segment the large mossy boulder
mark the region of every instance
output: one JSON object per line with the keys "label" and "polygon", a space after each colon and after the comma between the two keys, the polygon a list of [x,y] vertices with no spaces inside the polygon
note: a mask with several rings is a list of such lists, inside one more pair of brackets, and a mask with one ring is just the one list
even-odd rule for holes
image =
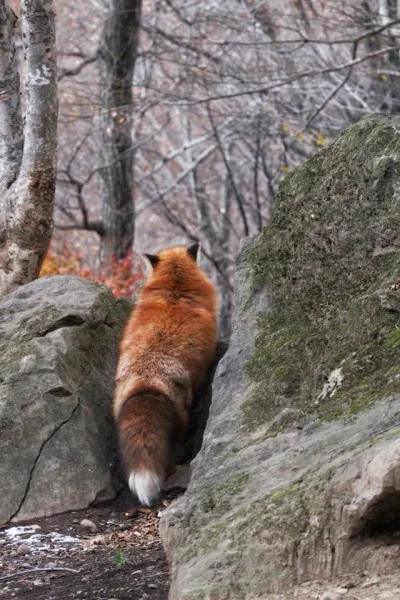
{"label": "large mossy boulder", "polygon": [[92,502],[109,499],[115,496],[111,466],[115,446],[111,414],[111,404],[119,337],[129,309],[127,305],[116,300],[106,287],[75,277],[62,276],[40,279],[22,287],[0,300],[0,522],[19,521],[86,507]]}
{"label": "large mossy boulder", "polygon": [[192,479],[187,493],[164,513],[161,525],[162,536],[172,568],[171,600],[189,600],[239,598],[266,598],[271,591],[289,590],[294,582],[362,571],[384,572],[398,567],[399,547],[382,541],[400,529],[400,288],[400,186],[400,120],[373,115],[348,128],[330,145],[285,177],[269,224],[260,235],[244,242],[237,260],[236,311],[230,348],[218,367],[213,389],[213,402],[201,452],[194,462]]}

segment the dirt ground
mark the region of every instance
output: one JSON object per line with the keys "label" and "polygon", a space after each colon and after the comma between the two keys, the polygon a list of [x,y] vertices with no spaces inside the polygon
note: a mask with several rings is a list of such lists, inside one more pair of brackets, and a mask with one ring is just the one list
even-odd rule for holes
{"label": "dirt ground", "polygon": [[[133,504],[132,497],[124,495],[111,506],[89,509],[18,524],[0,530],[0,599],[49,600],[85,599],[92,600],[166,600],[168,595],[168,568],[158,534],[158,524],[162,510],[177,496],[170,493],[155,510],[136,508]],[[89,523],[81,523],[85,518]]]}
{"label": "dirt ground", "polygon": [[[132,495],[124,492],[117,501],[110,506],[79,511],[10,526],[0,529],[0,600],[162,600],[167,600],[169,583],[168,567],[158,534],[159,519],[164,508],[178,495],[174,492],[168,492],[157,508],[153,510],[135,507]],[[267,595],[264,600],[392,600],[400,600],[400,572],[385,576],[366,571],[362,573],[351,573],[333,582],[305,582],[284,593]]]}

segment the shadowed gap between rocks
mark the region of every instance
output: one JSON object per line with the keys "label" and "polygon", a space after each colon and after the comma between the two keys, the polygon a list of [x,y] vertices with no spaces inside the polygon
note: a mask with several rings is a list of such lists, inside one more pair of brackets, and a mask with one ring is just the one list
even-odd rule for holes
{"label": "shadowed gap between rocks", "polygon": [[359,529],[356,530],[353,537],[378,537],[381,535],[392,535],[400,531],[400,491],[391,489],[380,496],[366,511],[359,523]]}
{"label": "shadowed gap between rocks", "polygon": [[184,450],[183,462],[187,462],[193,460],[198,453],[200,451],[212,401],[212,384],[216,369],[220,361],[228,349],[228,344],[224,342],[219,342],[216,351],[215,360],[210,368],[206,379],[195,395],[191,411],[188,435]]}

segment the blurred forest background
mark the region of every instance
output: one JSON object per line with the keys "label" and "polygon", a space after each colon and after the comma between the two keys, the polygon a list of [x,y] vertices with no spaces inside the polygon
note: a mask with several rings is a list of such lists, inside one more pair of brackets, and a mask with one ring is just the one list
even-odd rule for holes
{"label": "blurred forest background", "polygon": [[[58,168],[53,240],[41,274],[75,273],[107,283],[117,295],[131,295],[144,274],[137,252],[155,252],[165,246],[201,241],[204,266],[219,287],[222,308],[220,337],[228,339],[232,306],[233,260],[241,238],[260,231],[267,221],[280,181],[287,171],[304,160],[349,125],[370,112],[400,113],[400,0],[145,0],[55,0],[58,61],[59,130]],[[9,0],[10,5],[18,13],[18,0]]]}

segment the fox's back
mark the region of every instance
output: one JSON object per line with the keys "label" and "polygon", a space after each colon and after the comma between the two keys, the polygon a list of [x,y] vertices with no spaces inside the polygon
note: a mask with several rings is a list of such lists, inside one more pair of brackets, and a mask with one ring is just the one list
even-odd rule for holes
{"label": "fox's back", "polygon": [[121,354],[127,352],[131,354],[133,362],[132,366],[137,373],[146,370],[158,361],[160,365],[168,358],[181,364],[191,374],[192,384],[200,377],[200,372],[204,371],[204,364],[209,362],[215,352],[216,336],[215,317],[208,311],[187,301],[171,304],[161,301],[155,301],[141,304],[137,307],[127,325],[121,345]]}
{"label": "fox's back", "polygon": [[130,395],[142,387],[155,387],[164,393],[170,394],[180,386],[187,391],[200,384],[208,367],[215,355],[216,339],[216,311],[217,301],[214,287],[192,258],[186,256],[186,249],[177,248],[160,253],[160,264],[156,265],[152,275],[140,293],[139,300],[126,325],[120,346],[120,356],[117,373],[115,409]]}

